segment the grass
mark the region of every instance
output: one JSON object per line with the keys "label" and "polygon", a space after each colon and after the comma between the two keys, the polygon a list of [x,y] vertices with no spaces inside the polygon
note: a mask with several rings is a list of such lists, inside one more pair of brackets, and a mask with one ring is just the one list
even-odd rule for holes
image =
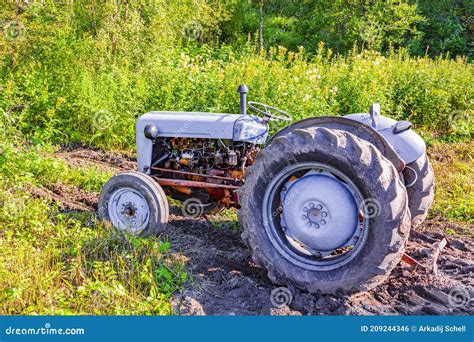
{"label": "grass", "polygon": [[142,238],[124,234],[96,220],[94,214],[60,212],[56,204],[33,197],[27,191],[28,187],[57,182],[80,187],[87,191],[98,191],[110,175],[89,167],[72,169],[61,159],[48,156],[50,151],[42,151],[36,148],[24,150],[10,146],[3,149],[0,160],[0,201],[2,205],[0,215],[0,314],[169,314],[173,311],[169,303],[170,296],[181,288],[187,279],[182,262],[169,251],[170,244],[157,238]]}
{"label": "grass", "polygon": [[429,147],[429,155],[431,159],[436,179],[435,198],[434,204],[430,212],[430,217],[437,217],[445,220],[458,222],[460,224],[473,226],[474,222],[474,162],[472,154],[474,150],[474,140],[469,142],[453,144],[439,143]]}
{"label": "grass", "polygon": [[6,143],[1,150],[0,159],[0,173],[7,180],[18,185],[28,184],[37,186],[45,184],[52,184],[59,183],[76,186],[88,192],[99,192],[104,184],[113,174],[113,172],[105,172],[96,167],[90,166],[82,166],[78,168],[70,168],[65,160],[59,158],[51,157],[55,149],[51,146],[31,146],[25,149],[15,147],[11,144]]}
{"label": "grass", "polygon": [[229,208],[231,209],[224,209],[216,215],[212,215],[210,218],[210,222],[214,228],[229,228],[233,230],[234,231],[239,231],[240,229],[240,225],[238,221],[237,212],[235,209]]}

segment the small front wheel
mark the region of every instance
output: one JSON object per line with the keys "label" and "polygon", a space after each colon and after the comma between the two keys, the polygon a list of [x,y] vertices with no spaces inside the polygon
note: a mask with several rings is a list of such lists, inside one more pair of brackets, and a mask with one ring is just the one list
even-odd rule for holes
{"label": "small front wheel", "polygon": [[99,218],[109,221],[117,228],[122,230],[144,235],[157,234],[162,231],[168,222],[169,212],[169,206],[164,192],[160,185],[155,182],[152,178],[144,174],[136,172],[124,172],[116,175],[109,180],[102,189],[99,199],[98,210]]}

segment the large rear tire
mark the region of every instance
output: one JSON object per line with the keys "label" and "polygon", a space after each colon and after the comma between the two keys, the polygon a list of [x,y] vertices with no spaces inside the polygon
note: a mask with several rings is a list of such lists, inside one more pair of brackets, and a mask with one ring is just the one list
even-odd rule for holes
{"label": "large rear tire", "polygon": [[347,132],[322,128],[308,128],[295,130],[274,140],[260,152],[254,165],[248,168],[245,183],[239,194],[240,204],[239,219],[243,228],[242,238],[251,249],[253,260],[259,265],[267,269],[269,278],[277,284],[293,284],[302,289],[311,292],[335,293],[340,289],[347,292],[367,290],[381,283],[401,259],[410,227],[410,220],[406,191],[394,166],[371,144]]}
{"label": "large rear tire", "polygon": [[98,210],[99,218],[110,221],[116,228],[133,233],[143,235],[151,235],[160,233],[165,227],[169,217],[169,205],[165,194],[160,185],[155,182],[152,178],[142,173],[136,172],[123,172],[114,176],[106,183],[101,192],[99,199]]}
{"label": "large rear tire", "polygon": [[434,200],[434,191],[435,187],[434,174],[433,170],[426,154],[425,154],[411,164],[407,165],[408,167],[403,172],[404,181],[407,186],[408,184],[407,191],[409,202],[409,209],[411,214],[412,226],[414,229],[423,223]]}

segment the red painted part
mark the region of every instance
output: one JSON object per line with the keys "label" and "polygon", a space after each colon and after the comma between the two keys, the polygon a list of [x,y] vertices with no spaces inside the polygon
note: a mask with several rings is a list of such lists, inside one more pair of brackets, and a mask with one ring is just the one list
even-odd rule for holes
{"label": "red painted part", "polygon": [[193,181],[177,179],[160,178],[152,175],[151,177],[157,181],[160,185],[165,186],[182,186],[186,187],[205,188],[214,188],[223,189],[236,190],[240,188],[239,186],[230,185],[222,184],[210,183],[197,181]]}
{"label": "red painted part", "polygon": [[181,175],[194,176],[206,178],[216,179],[228,181],[232,181],[234,182],[239,180],[234,178],[228,177],[223,177],[215,175],[210,175],[184,171],[169,169],[164,168],[152,167],[151,170],[163,172],[167,172],[179,174]]}
{"label": "red painted part", "polygon": [[232,193],[232,201],[235,203],[239,203],[239,200],[237,191],[236,191]]}
{"label": "red painted part", "polygon": [[209,174],[213,176],[219,176],[219,175],[221,176],[225,174],[226,173],[222,170],[213,169],[209,170]]}
{"label": "red painted part", "polygon": [[225,196],[224,190],[223,189],[215,188],[207,188],[207,191],[210,197],[214,199],[220,200],[221,199]]}
{"label": "red painted part", "polygon": [[415,266],[414,267],[418,266],[424,269],[428,268],[424,265],[420,263],[416,260],[407,254],[403,254],[402,259],[403,261],[407,263],[411,266]]}

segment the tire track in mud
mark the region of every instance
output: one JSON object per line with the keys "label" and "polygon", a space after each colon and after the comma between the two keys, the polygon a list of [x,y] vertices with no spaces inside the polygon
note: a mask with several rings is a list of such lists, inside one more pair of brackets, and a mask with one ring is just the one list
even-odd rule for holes
{"label": "tire track in mud", "polygon": [[57,157],[63,159],[72,167],[79,166],[90,165],[106,171],[125,171],[136,170],[136,159],[123,153],[108,152],[80,147],[81,148],[63,148],[54,155]]}
{"label": "tire track in mud", "polygon": [[[240,238],[240,233],[231,228],[233,222],[224,223],[217,229],[205,218],[190,220],[178,215],[179,208],[172,208],[169,224],[162,236],[171,242],[172,250],[184,259],[192,280],[182,293],[175,294],[171,300],[177,314],[188,315],[372,315],[474,315],[474,282],[473,278],[474,266],[473,254],[474,244],[470,237],[449,238],[447,247],[442,251],[438,261],[438,276],[419,268],[414,269],[402,261],[384,283],[371,291],[350,295],[341,294],[335,295],[309,294],[288,286],[291,302],[278,307],[272,304],[271,295],[279,286],[271,283],[266,275],[266,271],[253,263],[248,249]],[[135,160],[128,156],[83,148],[61,150],[55,156],[65,160],[72,166],[94,165],[105,170],[122,171],[135,169]],[[53,195],[53,200],[59,200],[66,204],[65,209],[92,211],[96,209],[98,196],[65,186],[53,185],[46,190]],[[426,263],[430,255],[430,243],[411,237],[407,247],[407,253],[421,263]],[[452,223],[438,220],[424,223],[420,230],[441,231]],[[441,234],[425,232],[431,238],[439,238]]]}
{"label": "tire track in mud", "polygon": [[[65,147],[54,154],[54,157],[64,160],[71,168],[90,166],[105,172],[117,172],[129,170],[134,170],[136,167],[136,160],[132,157],[122,153],[116,153],[101,151],[96,149]],[[89,212],[97,210],[98,193],[87,192],[78,187],[62,184],[49,184],[42,187],[34,187],[28,190],[35,197],[41,197],[57,203],[62,211],[87,211]]]}

